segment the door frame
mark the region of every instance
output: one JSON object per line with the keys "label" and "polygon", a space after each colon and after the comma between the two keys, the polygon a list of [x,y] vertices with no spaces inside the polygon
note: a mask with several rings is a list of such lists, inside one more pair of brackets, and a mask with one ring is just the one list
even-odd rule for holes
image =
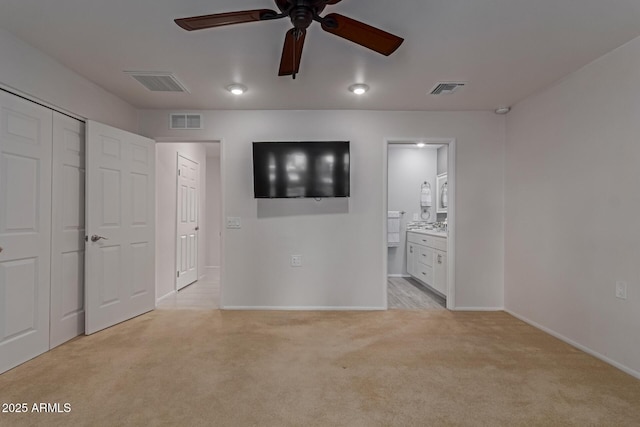
{"label": "door frame", "polygon": [[446,309],[451,310],[456,310],[455,295],[455,274],[456,254],[455,250],[456,224],[456,138],[435,138],[405,137],[403,138],[385,138],[383,142],[382,168],[383,172],[383,205],[382,218],[383,216],[382,233],[384,244],[382,248],[383,270],[383,295],[384,305],[388,311],[387,287],[388,263],[387,230],[388,195],[388,153],[389,145],[403,143],[416,143],[421,142],[427,144],[448,145],[447,163],[449,203],[447,217],[448,228],[447,245],[447,278],[448,286],[446,298]]}
{"label": "door frame", "polygon": [[[220,248],[220,281],[219,294],[220,308],[222,305],[224,291],[224,285],[226,281],[225,257],[226,227],[224,227],[225,203],[226,188],[225,181],[225,143],[223,138],[210,138],[206,139],[171,137],[153,137],[157,144],[168,143],[216,143],[220,144],[220,206],[222,225],[221,223]],[[174,235],[177,236],[177,230],[174,230]],[[177,227],[177,218],[175,224]],[[173,266],[177,268],[178,265]],[[177,257],[176,255],[174,262]]]}
{"label": "door frame", "polygon": [[196,280],[188,285],[186,285],[181,288],[178,287],[178,278],[177,274],[174,278],[174,289],[177,293],[181,289],[186,287],[200,280],[200,272],[202,267],[198,261],[199,252],[198,247],[200,243],[200,238],[199,227],[201,220],[199,213],[201,204],[202,189],[200,184],[201,174],[202,172],[200,163],[189,156],[179,151],[176,153],[176,167],[175,171],[176,191],[175,231],[174,240],[176,242],[175,263],[175,270],[178,271],[178,220],[180,212],[179,199],[179,192],[180,188],[179,177],[180,157],[190,161],[198,165],[198,174],[197,181],[198,187],[196,212],[197,210],[197,227],[198,225],[196,248],[197,253],[196,258]]}

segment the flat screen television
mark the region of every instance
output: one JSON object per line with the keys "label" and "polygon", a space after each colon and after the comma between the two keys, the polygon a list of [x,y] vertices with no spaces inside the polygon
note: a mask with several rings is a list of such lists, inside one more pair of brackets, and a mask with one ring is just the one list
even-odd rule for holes
{"label": "flat screen television", "polygon": [[348,141],[313,141],[311,142],[253,142],[253,153],[254,193],[255,198],[317,198],[350,197],[350,154]]}

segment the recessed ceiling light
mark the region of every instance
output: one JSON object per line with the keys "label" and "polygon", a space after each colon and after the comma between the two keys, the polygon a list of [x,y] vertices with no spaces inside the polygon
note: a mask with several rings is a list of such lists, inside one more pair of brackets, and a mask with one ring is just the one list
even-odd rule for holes
{"label": "recessed ceiling light", "polygon": [[427,145],[423,142],[420,142],[415,145],[419,148],[422,148],[426,146]]}
{"label": "recessed ceiling light", "polygon": [[502,115],[509,113],[511,109],[510,107],[500,107],[495,110],[496,115],[497,114]]}
{"label": "recessed ceiling light", "polygon": [[243,85],[239,84],[233,84],[229,86],[228,85],[227,90],[230,92],[235,95],[241,95],[243,94],[247,91],[247,87]]}
{"label": "recessed ceiling light", "polygon": [[361,95],[365,93],[369,90],[369,86],[365,84],[354,84],[349,87],[348,90],[353,93],[357,95]]}

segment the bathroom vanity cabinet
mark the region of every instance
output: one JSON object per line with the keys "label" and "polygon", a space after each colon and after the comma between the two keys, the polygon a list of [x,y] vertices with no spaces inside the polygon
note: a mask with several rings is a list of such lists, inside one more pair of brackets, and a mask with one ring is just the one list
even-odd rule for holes
{"label": "bathroom vanity cabinet", "polygon": [[408,274],[445,296],[447,295],[447,238],[445,233],[425,231],[407,231],[407,268]]}

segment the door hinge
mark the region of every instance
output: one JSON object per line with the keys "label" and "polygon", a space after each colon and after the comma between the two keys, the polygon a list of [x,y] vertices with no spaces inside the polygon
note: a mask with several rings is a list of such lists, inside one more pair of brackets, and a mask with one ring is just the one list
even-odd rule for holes
{"label": "door hinge", "polygon": [[181,174],[181,170],[178,170],[178,176],[182,175]]}
{"label": "door hinge", "polygon": [[180,277],[180,273],[181,272],[177,271],[177,277]]}

